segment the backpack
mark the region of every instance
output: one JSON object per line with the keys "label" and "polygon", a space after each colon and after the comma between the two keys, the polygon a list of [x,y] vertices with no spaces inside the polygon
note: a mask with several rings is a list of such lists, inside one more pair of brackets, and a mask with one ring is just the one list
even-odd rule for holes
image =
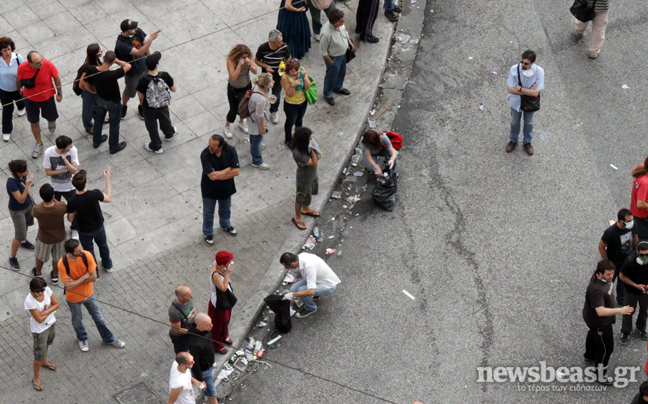
{"label": "backpack", "polygon": [[251,96],[251,92],[252,91],[248,90],[243,98],[240,102],[238,106],[238,111],[237,111],[240,118],[243,119],[247,118],[250,116],[249,107],[249,100]]}
{"label": "backpack", "polygon": [[402,143],[403,139],[401,135],[395,132],[385,132],[385,133],[390,140],[394,149],[398,151],[402,148]]}
{"label": "backpack", "polygon": [[73,83],[72,91],[78,96],[80,96],[81,95],[83,91],[80,87],[80,83],[81,77],[85,70],[87,66],[88,65],[84,64],[78,69],[77,75]]}
{"label": "backpack", "polygon": [[[66,254],[62,257],[62,261],[69,277],[70,271],[69,263],[67,258],[67,254]],[[88,267],[88,262],[86,254],[84,252],[81,257],[86,267],[87,269]],[[99,272],[98,270],[96,271],[97,275],[97,279],[99,279]],[[64,296],[66,293],[66,289],[64,286]]]}
{"label": "backpack", "polygon": [[152,77],[147,87],[146,95],[146,99],[150,108],[162,108],[170,105],[171,97],[171,93],[170,89],[164,80],[158,76]]}

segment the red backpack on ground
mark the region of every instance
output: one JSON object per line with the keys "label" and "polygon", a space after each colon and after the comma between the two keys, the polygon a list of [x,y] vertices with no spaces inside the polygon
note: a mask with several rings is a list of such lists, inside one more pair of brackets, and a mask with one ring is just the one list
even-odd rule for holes
{"label": "red backpack on ground", "polygon": [[385,132],[385,133],[390,140],[394,149],[398,151],[402,148],[402,145],[403,139],[401,135],[395,132]]}

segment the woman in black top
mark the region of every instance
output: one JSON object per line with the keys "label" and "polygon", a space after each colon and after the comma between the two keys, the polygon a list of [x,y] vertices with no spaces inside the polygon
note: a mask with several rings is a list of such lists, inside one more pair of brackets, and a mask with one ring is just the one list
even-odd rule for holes
{"label": "woman in black top", "polygon": [[[98,66],[102,64],[100,57],[102,56],[102,51],[100,47],[96,42],[88,46],[86,51],[87,55],[83,67],[84,70],[78,83],[79,87],[82,91],[82,122],[86,132],[92,135],[93,129],[94,95],[96,92],[93,85],[83,80],[86,75],[85,69],[90,66]],[[107,118],[104,123],[108,122]]]}
{"label": "woman in black top", "polygon": [[27,228],[33,224],[32,209],[33,206],[30,187],[34,177],[32,173],[27,180],[29,171],[25,160],[12,160],[9,164],[9,169],[12,173],[12,177],[8,178],[6,186],[9,197],[9,212],[15,228],[15,236],[11,245],[11,253],[9,258],[9,262],[14,270],[19,270],[20,266],[16,257],[18,249],[21,246],[34,251],[35,246],[26,240],[27,232]]}

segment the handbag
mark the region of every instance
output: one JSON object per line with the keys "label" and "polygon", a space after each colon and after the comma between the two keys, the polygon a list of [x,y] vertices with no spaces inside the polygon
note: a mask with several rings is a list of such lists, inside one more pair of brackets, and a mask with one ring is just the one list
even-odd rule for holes
{"label": "handbag", "polygon": [[304,89],[303,91],[308,103],[312,105],[316,103],[317,99],[317,85],[313,78],[309,75],[308,77],[311,83],[311,85],[309,89]]}
{"label": "handbag", "polygon": [[575,0],[572,6],[571,5],[570,11],[574,17],[578,20],[582,22],[587,22],[593,20],[595,13],[594,8],[597,0],[595,0],[591,8],[588,5],[588,0]]}
{"label": "handbag", "polygon": [[[521,105],[520,107],[523,112],[534,112],[540,110],[540,93],[537,97],[521,95]],[[518,85],[522,86],[521,82],[520,71],[520,66],[518,63]]]}
{"label": "handbag", "polygon": [[345,54],[346,59],[346,63],[348,63],[356,57],[355,51],[349,46]]}
{"label": "handbag", "polygon": [[37,77],[41,69],[38,69],[36,73],[33,77],[25,79],[21,79],[21,85],[26,88],[29,89],[33,89],[35,86],[36,77]]}
{"label": "handbag", "polygon": [[[229,310],[235,306],[237,299],[232,290],[231,284],[229,284],[229,288],[227,288],[225,292],[221,291],[218,287],[215,287],[217,299],[216,306],[216,310],[221,312]],[[218,271],[212,272],[212,276]]]}

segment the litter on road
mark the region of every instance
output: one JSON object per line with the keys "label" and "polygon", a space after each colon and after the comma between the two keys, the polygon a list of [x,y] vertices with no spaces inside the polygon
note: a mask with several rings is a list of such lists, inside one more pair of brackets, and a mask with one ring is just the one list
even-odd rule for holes
{"label": "litter on road", "polygon": [[335,191],[331,194],[331,198],[336,199],[340,199],[341,197],[341,192],[339,191]]}
{"label": "litter on road", "polygon": [[415,300],[415,297],[405,290],[402,290],[403,293],[407,296],[413,300]]}
{"label": "litter on road", "polygon": [[623,86],[622,84],[622,89],[629,89],[629,86],[625,84]]}
{"label": "litter on road", "polygon": [[611,164],[610,163],[610,167],[611,167],[616,170],[618,170],[618,169],[615,165]]}
{"label": "litter on road", "polygon": [[329,255],[335,254],[336,250],[334,249],[329,248],[326,250],[326,254]]}

